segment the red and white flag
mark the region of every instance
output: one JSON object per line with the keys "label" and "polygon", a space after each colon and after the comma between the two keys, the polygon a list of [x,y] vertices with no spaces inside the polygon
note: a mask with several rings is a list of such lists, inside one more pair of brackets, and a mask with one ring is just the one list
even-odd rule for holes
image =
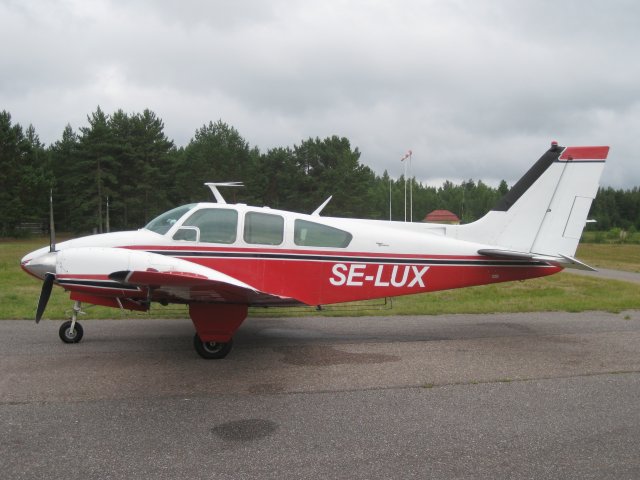
{"label": "red and white flag", "polygon": [[408,158],[412,155],[412,150],[408,150],[406,154],[402,157],[400,161],[402,162],[403,161]]}

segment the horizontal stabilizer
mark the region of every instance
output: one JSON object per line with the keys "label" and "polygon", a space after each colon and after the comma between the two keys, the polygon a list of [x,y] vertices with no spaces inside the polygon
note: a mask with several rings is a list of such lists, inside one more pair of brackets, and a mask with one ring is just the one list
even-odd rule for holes
{"label": "horizontal stabilizer", "polygon": [[570,268],[589,271],[597,271],[594,268],[572,257],[558,253],[558,257],[546,255],[541,255],[530,253],[500,249],[481,249],[477,251],[479,254],[495,258],[514,260],[518,260],[541,261],[546,262],[565,268]]}
{"label": "horizontal stabilizer", "polygon": [[497,258],[501,258],[513,260],[534,260],[535,255],[531,253],[519,252],[501,249],[482,249],[478,250],[478,254]]}
{"label": "horizontal stabilizer", "polygon": [[567,268],[571,268],[580,270],[593,271],[597,271],[596,269],[580,261],[575,258],[561,254],[559,255],[569,263],[561,265]]}

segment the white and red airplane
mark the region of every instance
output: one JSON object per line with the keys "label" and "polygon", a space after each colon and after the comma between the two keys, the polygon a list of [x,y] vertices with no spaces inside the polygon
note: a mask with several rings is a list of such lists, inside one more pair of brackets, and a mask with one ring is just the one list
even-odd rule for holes
{"label": "white and red airplane", "polygon": [[51,245],[27,254],[21,261],[22,269],[44,281],[35,319],[40,321],[54,284],[66,289],[75,303],[72,318],[60,327],[60,338],[67,343],[79,342],[84,332],[76,319],[82,302],[125,309],[147,311],[152,302],[187,304],[195,328],[194,347],[203,358],[224,358],[231,349],[233,335],[247,316],[248,306],[317,305],[389,297],[539,277],[553,274],[567,268],[591,269],[574,257],[610,147],[561,147],[555,143],[530,169],[486,216],[465,226],[321,217],[322,205],[311,215],[225,202],[217,186],[238,184],[209,184],[218,203],[193,203],[165,212],[140,230],[88,236]]}

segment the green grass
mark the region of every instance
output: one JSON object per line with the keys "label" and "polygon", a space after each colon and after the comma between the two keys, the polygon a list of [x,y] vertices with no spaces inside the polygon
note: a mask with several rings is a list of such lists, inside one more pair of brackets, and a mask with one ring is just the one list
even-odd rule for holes
{"label": "green grass", "polygon": [[576,255],[578,259],[596,268],[605,268],[628,271],[640,273],[640,244],[580,244]]}
{"label": "green grass", "polygon": [[[619,312],[626,310],[640,309],[640,299],[638,284],[561,273],[554,276],[520,282],[514,282],[400,297],[392,299],[393,309],[381,305],[381,301],[376,301],[323,307],[322,312],[312,308],[275,308],[271,309],[251,308],[250,316],[295,316],[402,315],[428,315],[462,313],[493,313],[551,311],[565,311],[576,312],[592,310]],[[0,241],[0,319],[33,319],[42,283],[20,270],[19,261],[23,255],[47,243],[46,239]],[[610,268],[619,268],[623,266],[640,271],[640,246],[628,245],[581,245],[578,256],[589,264]],[[185,306],[177,305],[162,306],[153,304],[151,313],[140,313],[101,307],[86,308],[88,318],[124,318],[141,317],[164,318],[187,318],[188,314]],[[55,287],[44,318],[57,319],[66,318],[72,304],[66,292]]]}
{"label": "green grass", "polygon": [[629,230],[625,230],[618,228],[613,228],[608,231],[584,231],[580,240],[584,243],[607,244],[633,244],[640,245],[640,232],[636,231],[633,227]]}

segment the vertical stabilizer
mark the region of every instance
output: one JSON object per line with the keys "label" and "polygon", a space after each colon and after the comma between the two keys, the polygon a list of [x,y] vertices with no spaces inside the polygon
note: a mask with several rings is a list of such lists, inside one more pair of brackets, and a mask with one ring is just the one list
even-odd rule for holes
{"label": "vertical stabilizer", "polygon": [[560,257],[565,256],[573,257],[583,230],[591,204],[597,192],[601,175],[609,150],[608,146],[582,147],[560,147],[554,143],[551,147],[496,205],[486,216],[471,224],[460,226],[454,234],[457,238],[478,242],[508,250]]}

